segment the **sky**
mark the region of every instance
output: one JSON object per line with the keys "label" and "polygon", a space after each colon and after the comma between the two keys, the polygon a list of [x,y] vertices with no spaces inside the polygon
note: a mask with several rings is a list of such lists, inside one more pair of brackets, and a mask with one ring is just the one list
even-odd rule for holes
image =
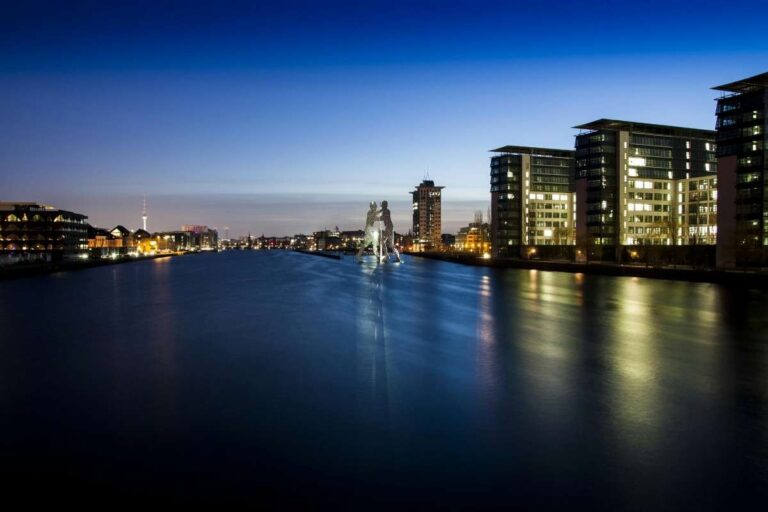
{"label": "sky", "polygon": [[539,2],[421,1],[145,2],[4,2],[0,20],[0,201],[36,201],[87,214],[94,225],[140,227],[143,194],[147,196],[150,230],[178,229],[181,224],[207,224],[236,236],[248,234],[286,235],[334,227],[356,229],[363,225],[369,200],[389,200],[397,231],[410,229],[410,192],[426,175],[443,187],[443,232],[454,232],[489,206],[489,150],[509,144],[572,149],[576,125],[603,117],[713,129],[716,92],[710,87],[768,71],[768,2],[656,1],[620,2],[592,0]]}

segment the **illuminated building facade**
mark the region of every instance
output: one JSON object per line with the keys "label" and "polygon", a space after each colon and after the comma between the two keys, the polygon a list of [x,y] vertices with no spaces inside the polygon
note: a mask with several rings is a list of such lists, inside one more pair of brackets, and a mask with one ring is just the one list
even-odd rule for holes
{"label": "illuminated building facade", "polygon": [[482,211],[476,212],[474,222],[470,223],[467,227],[460,228],[455,238],[453,245],[454,249],[464,252],[469,252],[479,254],[490,253],[490,241],[489,224],[483,221]]}
{"label": "illuminated building facade", "polygon": [[499,257],[519,257],[528,253],[527,246],[548,245],[574,245],[574,225],[576,217],[575,200],[573,189],[574,151],[568,150],[519,146],[505,146],[491,151],[497,154],[491,158],[491,242],[493,255]]}
{"label": "illuminated building facade", "polygon": [[317,250],[337,250],[343,248],[344,244],[341,236],[341,232],[337,225],[334,230],[325,229],[321,231],[315,232],[313,234]]}
{"label": "illuminated building facade", "polygon": [[413,201],[413,222],[414,250],[433,250],[438,249],[442,246],[441,203],[441,191],[444,187],[435,185],[433,180],[424,180],[411,192]]}
{"label": "illuminated building facade", "polygon": [[595,258],[608,260],[619,259],[623,246],[642,245],[678,245],[678,223],[686,205],[681,203],[678,180],[705,177],[716,177],[715,131],[606,119],[601,119],[574,127],[582,131],[576,137],[576,206],[580,216],[577,220],[577,245],[583,247]]}
{"label": "illuminated building facade", "polygon": [[88,226],[88,238],[87,242],[90,257],[99,258],[114,258],[122,256],[126,254],[126,249],[123,238],[114,236],[111,232],[105,229]]}
{"label": "illuminated building facade", "polygon": [[766,160],[766,134],[768,114],[768,72],[713,88],[724,93],[717,101],[716,115],[719,200],[717,263],[719,267],[733,266],[739,260],[744,263],[768,262],[768,164]]}
{"label": "illuminated building facade", "polygon": [[190,233],[193,235],[192,246],[196,249],[206,251],[218,249],[218,232],[214,229],[209,229],[208,226],[202,225],[188,225],[186,224],[182,226],[182,231]]}
{"label": "illuminated building facade", "polygon": [[0,202],[0,263],[11,263],[21,261],[58,261],[64,259],[87,257],[88,252],[88,226],[86,222],[87,216],[32,202]]}
{"label": "illuminated building facade", "polygon": [[677,182],[676,210],[678,215],[676,245],[715,245],[717,238],[717,204],[718,194],[717,185],[718,177],[710,175],[684,179]]}
{"label": "illuminated building facade", "polygon": [[196,250],[196,234],[186,231],[170,231],[166,232],[156,233],[155,236],[160,238],[165,241],[165,244],[170,251],[187,251]]}

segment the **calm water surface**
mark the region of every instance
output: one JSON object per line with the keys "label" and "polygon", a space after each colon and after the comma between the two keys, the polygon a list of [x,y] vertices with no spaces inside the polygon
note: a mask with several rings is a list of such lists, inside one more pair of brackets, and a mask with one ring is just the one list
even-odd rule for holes
{"label": "calm water surface", "polygon": [[282,252],[229,252],[134,263],[0,283],[0,486],[5,497],[99,500],[105,505],[136,500],[295,505],[346,505],[350,508],[485,507],[512,508],[553,507],[713,509],[763,503],[768,494],[768,293],[714,285],[517,270],[502,271],[417,259],[383,267]]}

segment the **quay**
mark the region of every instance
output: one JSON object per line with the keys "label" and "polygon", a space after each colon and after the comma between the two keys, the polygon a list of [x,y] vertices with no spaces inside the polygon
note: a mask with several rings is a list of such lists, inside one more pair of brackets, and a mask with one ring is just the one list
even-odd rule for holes
{"label": "quay", "polygon": [[407,252],[409,256],[459,263],[465,265],[504,268],[525,269],[613,276],[638,277],[657,279],[727,284],[751,287],[768,288],[768,272],[759,270],[717,270],[696,268],[645,266],[596,262],[586,263],[579,263],[567,261],[547,260],[501,259],[485,258],[472,254],[443,253],[439,252]]}
{"label": "quay", "polygon": [[77,271],[96,267],[143,261],[159,259],[198,253],[194,252],[181,252],[174,253],[132,257],[125,257],[113,259],[108,258],[75,260],[46,263],[17,264],[4,266],[0,266],[0,281],[8,279],[13,279],[62,272]]}

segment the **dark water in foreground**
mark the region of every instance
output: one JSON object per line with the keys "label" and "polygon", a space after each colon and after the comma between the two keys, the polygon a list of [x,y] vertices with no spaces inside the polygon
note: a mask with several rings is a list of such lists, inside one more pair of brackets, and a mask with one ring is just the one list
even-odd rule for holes
{"label": "dark water in foreground", "polygon": [[103,505],[146,499],[199,503],[343,504],[356,509],[396,506],[530,508],[534,506],[621,508],[721,508],[764,503],[768,490],[768,293],[712,285],[515,270],[500,271],[418,259],[382,268],[291,253],[232,252],[135,263],[0,283],[0,488],[5,500],[29,490],[26,499],[109,499]]}

